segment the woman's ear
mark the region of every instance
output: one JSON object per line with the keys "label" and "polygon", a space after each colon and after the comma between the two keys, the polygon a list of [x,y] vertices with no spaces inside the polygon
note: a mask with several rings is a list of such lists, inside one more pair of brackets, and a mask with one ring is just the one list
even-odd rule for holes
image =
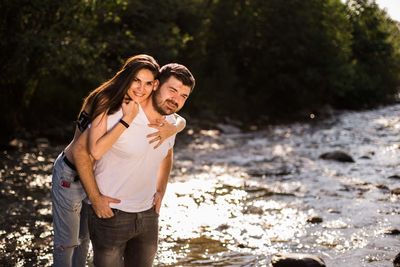
{"label": "woman's ear", "polygon": [[153,91],[156,91],[158,89],[159,85],[159,81],[157,78],[154,82],[153,89]]}

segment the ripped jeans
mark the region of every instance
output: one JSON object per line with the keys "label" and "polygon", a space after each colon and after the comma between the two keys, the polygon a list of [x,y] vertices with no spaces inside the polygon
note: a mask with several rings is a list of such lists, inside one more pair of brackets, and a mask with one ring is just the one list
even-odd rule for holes
{"label": "ripped jeans", "polygon": [[69,167],[64,160],[65,155],[61,153],[56,160],[54,164],[52,179],[52,186],[51,190],[53,219],[54,237],[53,259],[55,267],[82,267],[86,266],[86,259],[90,240],[89,236],[87,218],[87,205],[83,205],[83,201],[87,196],[79,180],[76,180],[77,172]]}

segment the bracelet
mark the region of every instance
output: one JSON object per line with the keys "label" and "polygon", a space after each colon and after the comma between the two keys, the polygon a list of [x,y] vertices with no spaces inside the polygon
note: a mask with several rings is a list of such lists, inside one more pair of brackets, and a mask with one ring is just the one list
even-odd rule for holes
{"label": "bracelet", "polygon": [[119,122],[120,123],[127,128],[129,128],[130,125],[122,119],[120,119]]}

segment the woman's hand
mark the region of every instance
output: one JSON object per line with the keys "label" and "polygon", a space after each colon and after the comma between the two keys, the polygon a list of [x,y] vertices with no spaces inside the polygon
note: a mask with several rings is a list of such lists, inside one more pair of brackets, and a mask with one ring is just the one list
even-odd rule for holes
{"label": "woman's hand", "polygon": [[130,124],[139,112],[139,104],[136,102],[132,100],[126,99],[124,99],[123,103],[122,101],[122,106],[123,120]]}
{"label": "woman's hand", "polygon": [[154,123],[148,124],[149,127],[155,128],[159,131],[157,131],[151,134],[147,135],[147,137],[149,140],[149,144],[151,144],[157,142],[155,146],[154,145],[154,149],[158,148],[165,140],[178,132],[177,127],[173,124],[169,123],[164,119],[160,120],[158,120]]}

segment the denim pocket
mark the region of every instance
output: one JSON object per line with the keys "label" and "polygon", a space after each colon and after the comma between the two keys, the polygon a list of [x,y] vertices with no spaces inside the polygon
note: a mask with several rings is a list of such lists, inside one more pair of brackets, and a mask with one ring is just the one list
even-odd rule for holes
{"label": "denim pocket", "polygon": [[83,199],[87,196],[80,182],[73,182],[76,175],[76,172],[70,169],[63,161],[61,155],[56,160],[53,171],[52,184],[52,195],[54,202],[64,208],[75,212],[79,212],[82,204]]}

